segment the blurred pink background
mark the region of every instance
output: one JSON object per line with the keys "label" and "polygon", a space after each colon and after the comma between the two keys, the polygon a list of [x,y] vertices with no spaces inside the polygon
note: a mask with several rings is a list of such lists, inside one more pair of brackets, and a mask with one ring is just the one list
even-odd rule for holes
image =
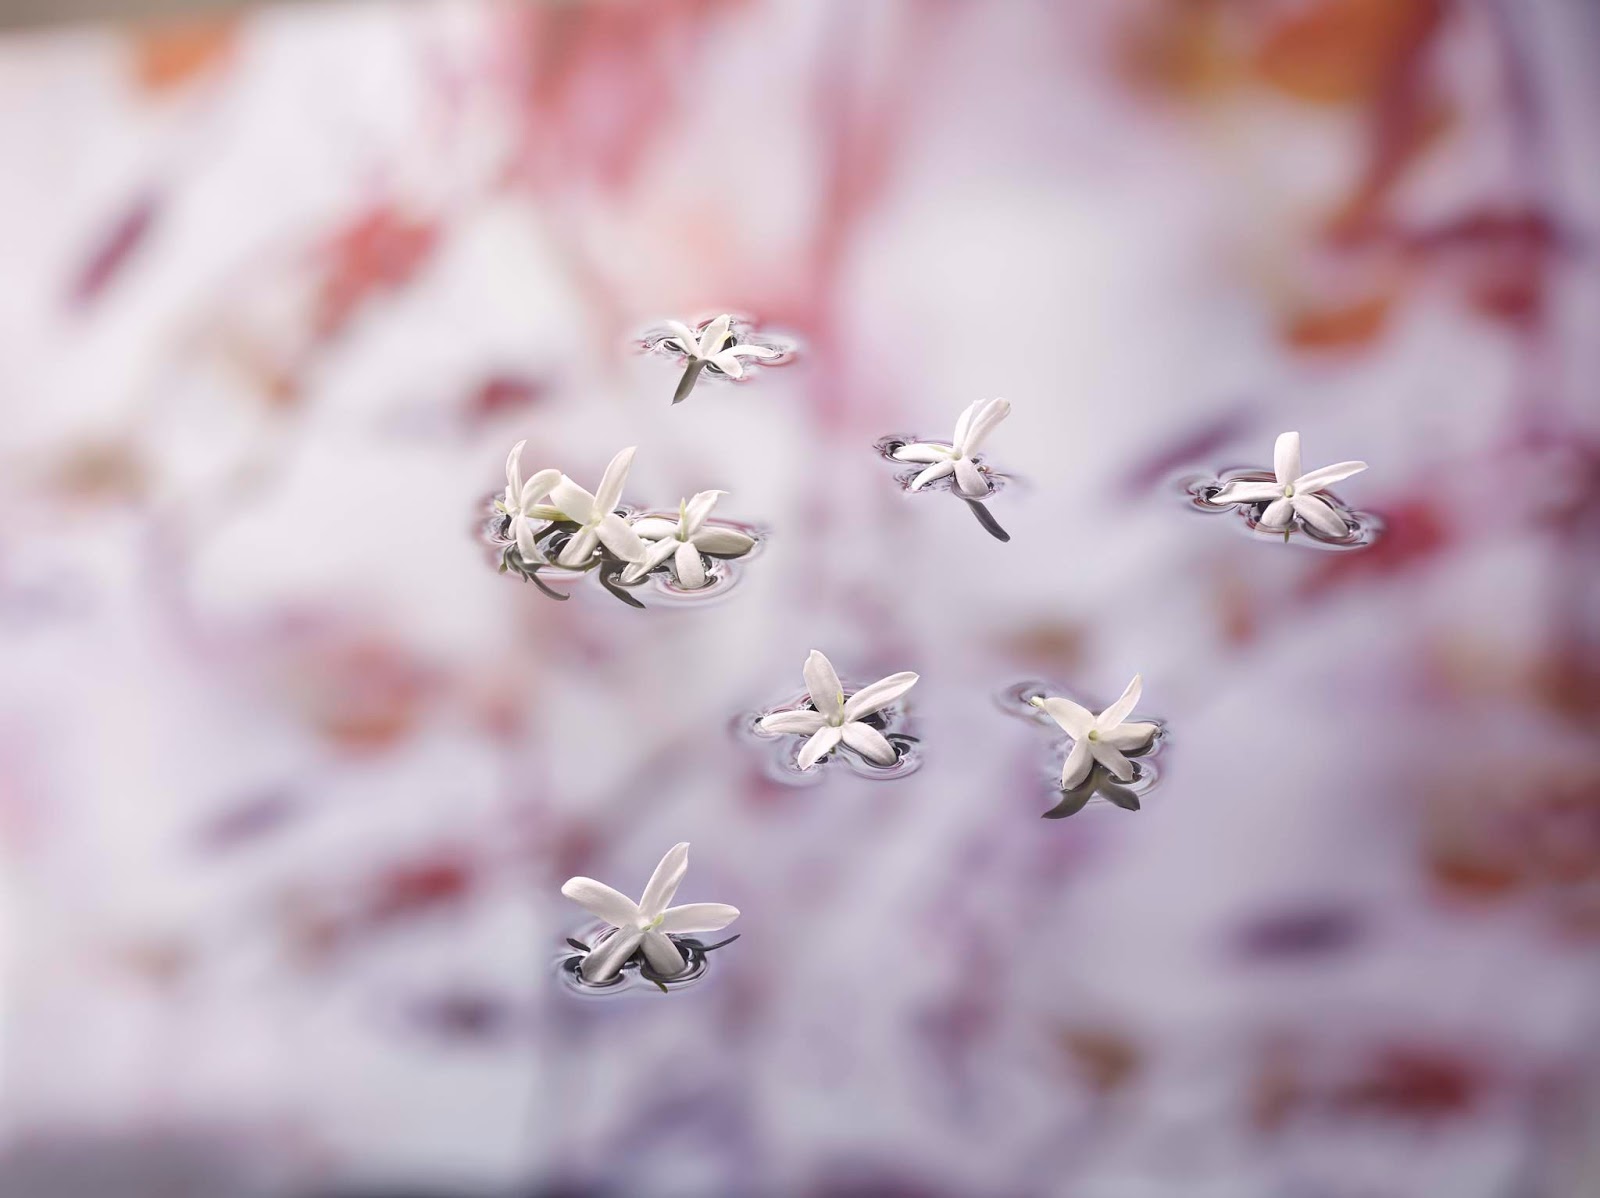
{"label": "blurred pink background", "polygon": [[[662,1],[653,4],[359,3],[13,33],[0,40],[0,1002],[0,1193],[21,1198],[513,1195],[1573,1196],[1600,1189],[1600,629],[1596,629],[1600,340],[1600,9],[1582,0],[1100,0],[1054,5]],[[616,448],[640,446],[626,498],[653,508],[719,486],[719,514],[766,528],[770,542],[720,603],[634,612],[589,586],[562,605],[495,573],[475,531],[510,444],[528,438],[527,466],[559,465],[590,486]],[[675,840],[694,845],[681,900],[737,903],[741,935],[693,988],[588,1001],[556,980],[561,943],[588,921],[557,889],[578,872],[634,893]],[[891,784],[828,769],[820,786],[785,787],[733,725],[792,694],[813,646],[858,682],[910,668],[923,769]],[[1136,671],[1172,738],[1146,806],[1046,821],[1051,740],[996,705],[1007,685],[1041,676],[1106,703]],[[1375,548],[1341,556],[1254,538],[1185,508],[1183,475],[1268,462],[1275,434],[1302,431],[1309,466],[1362,457],[1372,468],[1338,490],[1388,524]],[[944,438],[961,407],[986,394],[1014,402],[987,455],[1017,480],[989,504],[1014,540],[993,542],[949,496],[903,494],[872,444],[890,432]],[[676,372],[627,346],[650,323],[732,310],[801,339],[797,363],[669,405]]]}

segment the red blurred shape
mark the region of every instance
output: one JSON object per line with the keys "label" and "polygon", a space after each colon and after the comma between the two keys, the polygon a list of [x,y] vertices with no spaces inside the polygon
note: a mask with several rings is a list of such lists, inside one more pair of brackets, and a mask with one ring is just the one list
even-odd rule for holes
{"label": "red blurred shape", "polygon": [[364,921],[370,925],[383,925],[458,906],[470,895],[476,884],[476,866],[469,854],[458,848],[443,848],[393,866],[379,877],[368,902],[363,906]]}
{"label": "red blurred shape", "polygon": [[338,234],[327,248],[328,263],[316,303],[315,330],[323,337],[332,337],[342,330],[363,304],[381,292],[398,289],[411,281],[436,248],[439,230],[437,224],[411,218],[388,207],[378,207],[364,214]]}

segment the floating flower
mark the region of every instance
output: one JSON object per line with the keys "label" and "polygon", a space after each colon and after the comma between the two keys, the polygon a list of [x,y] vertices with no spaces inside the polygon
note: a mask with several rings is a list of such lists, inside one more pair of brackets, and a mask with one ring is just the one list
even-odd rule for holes
{"label": "floating flower", "polygon": [[842,742],[876,765],[891,766],[898,760],[896,750],[878,730],[862,720],[892,703],[916,684],[920,677],[914,672],[899,672],[859,689],[847,701],[837,675],[827,656],[812,649],[802,670],[814,710],[794,710],[777,712],[763,717],[757,724],[765,732],[802,734],[809,737],[798,756],[799,769],[807,770]]}
{"label": "floating flower", "polygon": [[960,493],[970,498],[980,498],[988,493],[990,484],[972,458],[993,428],[1010,414],[1010,401],[998,399],[976,401],[965,409],[958,419],[951,446],[933,442],[917,442],[898,446],[891,455],[897,460],[912,463],[931,463],[912,480],[910,490],[917,491],[930,482],[954,473]]}
{"label": "floating flower", "polygon": [[497,508],[509,516],[507,532],[515,539],[518,551],[524,562],[530,565],[543,560],[536,540],[548,527],[550,522],[561,517],[561,512],[553,506],[537,502],[549,494],[562,477],[559,470],[543,469],[524,481],[521,474],[520,457],[526,440],[517,442],[508,456],[506,466],[507,486],[504,498],[496,503]]}
{"label": "floating flower", "polygon": [[704,527],[716,500],[727,492],[719,490],[703,491],[680,503],[680,513],[677,522],[661,517],[647,516],[636,519],[632,526],[636,534],[648,542],[644,556],[629,566],[619,578],[624,583],[637,582],[670,558],[679,584],[688,589],[697,589],[705,585],[707,577],[702,554],[733,557],[749,552],[756,542],[747,534],[730,529]]}
{"label": "floating flower", "polygon": [[602,984],[613,977],[636,951],[641,950],[652,969],[664,977],[676,976],[686,968],[685,958],[668,934],[716,931],[736,920],[740,911],[729,904],[697,903],[668,907],[686,873],[689,844],[685,842],[674,845],[656,867],[638,903],[599,881],[581,876],[567,880],[560,892],[615,929],[598,941],[581,963],[580,972],[585,981]]}
{"label": "floating flower", "polygon": [[628,562],[638,562],[647,550],[639,536],[614,510],[620,501],[622,489],[635,452],[635,446],[619,452],[608,465],[596,493],[590,494],[563,473],[550,492],[550,499],[560,518],[573,522],[579,526],[557,556],[556,564],[570,568],[585,566],[599,542],[618,558]]}
{"label": "floating flower", "polygon": [[1268,529],[1286,529],[1296,515],[1318,531],[1337,537],[1346,535],[1349,530],[1343,515],[1314,493],[1366,469],[1366,462],[1346,461],[1302,474],[1300,435],[1292,431],[1281,434],[1276,440],[1274,452],[1274,471],[1276,482],[1231,481],[1209,499],[1214,504],[1241,503],[1267,503],[1257,523]]}
{"label": "floating flower", "polygon": [[702,369],[709,368],[735,379],[742,378],[745,369],[739,358],[750,357],[764,360],[780,357],[783,351],[774,348],[746,343],[730,345],[732,321],[731,315],[723,314],[712,320],[698,337],[687,325],[677,321],[665,322],[671,334],[659,342],[660,346],[684,355],[689,362],[673,398],[674,405],[681,402],[692,390]]}
{"label": "floating flower", "polygon": [[1118,700],[1098,715],[1066,698],[1036,696],[1029,700],[1032,705],[1041,709],[1075,740],[1065,763],[1061,780],[1063,789],[1072,790],[1086,779],[1095,761],[1100,761],[1119,781],[1132,780],[1134,768],[1123,752],[1140,749],[1150,742],[1158,730],[1156,724],[1124,722],[1141,696],[1142,679],[1136,674]]}

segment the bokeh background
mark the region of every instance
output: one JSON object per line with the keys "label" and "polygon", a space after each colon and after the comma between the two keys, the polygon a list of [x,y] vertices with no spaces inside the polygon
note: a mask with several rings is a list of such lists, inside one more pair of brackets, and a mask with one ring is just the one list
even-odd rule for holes
{"label": "bokeh background", "polygon": [[[0,35],[0,1192],[10,1198],[549,1195],[1572,1196],[1600,1193],[1600,635],[1596,580],[1600,342],[1600,8],[1583,0],[1190,0],[536,3],[311,4],[36,26]],[[616,448],[640,446],[626,498],[656,508],[708,486],[770,541],[721,602],[631,611],[591,585],[561,605],[494,571],[477,529],[509,444],[527,437],[529,469],[553,463],[591,485]],[[577,872],[634,892],[676,840],[694,845],[682,899],[737,903],[741,937],[692,988],[586,1000],[557,981],[555,959],[588,918],[557,892]],[[818,786],[786,786],[736,725],[795,692],[812,646],[858,682],[910,668],[923,769],[891,784],[826,769]],[[1042,821],[1058,746],[998,703],[1006,686],[1041,677],[1103,704],[1137,671],[1171,739],[1145,806]],[[1372,468],[1338,490],[1387,525],[1374,548],[1340,555],[1262,539],[1185,506],[1184,475],[1263,463],[1282,429],[1303,432],[1308,466],[1359,456]],[[1014,540],[994,542],[949,495],[905,495],[872,443],[891,432],[944,438],[960,408],[986,394],[1015,404],[988,457],[1015,480],[989,503]],[[731,310],[800,339],[799,361],[668,405],[676,372],[628,343],[652,322]]]}

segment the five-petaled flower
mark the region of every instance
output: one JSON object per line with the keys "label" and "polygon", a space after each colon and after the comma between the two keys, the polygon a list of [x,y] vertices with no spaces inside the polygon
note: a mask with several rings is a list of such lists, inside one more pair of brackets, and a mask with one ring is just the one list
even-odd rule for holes
{"label": "five-petaled flower", "polygon": [[892,766],[898,758],[893,745],[876,729],[862,720],[892,703],[917,683],[919,676],[912,672],[896,673],[855,691],[847,700],[832,664],[820,651],[811,650],[802,670],[814,710],[780,711],[763,717],[757,725],[766,732],[799,734],[809,736],[798,757],[799,769],[807,770],[842,742],[878,766]]}
{"label": "five-petaled flower", "polygon": [[707,489],[681,502],[678,521],[656,516],[642,516],[631,524],[635,532],[648,543],[644,556],[629,566],[619,580],[625,583],[636,582],[670,558],[679,584],[689,590],[705,586],[707,579],[702,553],[731,557],[748,553],[755,543],[751,536],[733,529],[704,527],[710,511],[724,491]]}
{"label": "five-petaled flower", "polygon": [[1291,431],[1281,434],[1276,440],[1274,452],[1275,482],[1235,481],[1229,483],[1209,499],[1213,503],[1267,503],[1258,521],[1262,527],[1275,530],[1286,529],[1295,515],[1320,532],[1336,537],[1348,534],[1348,525],[1340,513],[1314,493],[1366,469],[1366,462],[1346,461],[1301,474],[1300,434]]}
{"label": "five-petaled flower", "polygon": [[686,842],[672,846],[656,867],[638,903],[599,881],[581,876],[567,880],[560,892],[615,929],[594,945],[579,967],[585,981],[602,984],[613,977],[636,951],[641,949],[652,970],[664,977],[676,976],[686,968],[686,959],[667,933],[685,934],[720,930],[738,918],[738,908],[722,903],[697,903],[668,907],[686,872],[689,846]]}
{"label": "five-petaled flower", "polygon": [[506,466],[507,488],[503,499],[497,501],[497,507],[509,516],[508,531],[515,540],[519,554],[526,564],[531,565],[542,560],[537,544],[537,538],[553,520],[561,518],[561,512],[554,506],[540,503],[561,480],[561,472],[552,468],[542,469],[524,481],[521,472],[520,459],[526,440],[517,442],[508,456]]}
{"label": "five-petaled flower", "polygon": [[997,399],[975,401],[964,410],[957,421],[952,444],[948,446],[934,442],[916,442],[898,446],[891,455],[897,460],[912,463],[931,463],[912,480],[910,490],[918,490],[928,483],[954,473],[960,493],[970,498],[980,498],[988,493],[989,483],[972,459],[990,432],[1011,412],[1009,400]]}
{"label": "five-petaled flower", "polygon": [[619,559],[634,563],[644,556],[646,548],[639,536],[614,510],[620,500],[623,487],[636,447],[629,447],[616,454],[607,467],[596,493],[592,495],[563,473],[550,492],[551,503],[561,518],[580,525],[557,556],[556,565],[572,568],[584,567],[600,542]]}
{"label": "five-petaled flower", "polygon": [[732,317],[724,313],[711,321],[698,336],[686,325],[677,321],[665,321],[670,334],[658,343],[661,347],[683,354],[688,360],[687,367],[674,396],[673,403],[681,402],[691,391],[702,369],[709,367],[734,379],[742,378],[744,370],[740,357],[771,359],[781,356],[782,351],[774,348],[746,343],[729,345],[732,335]]}
{"label": "five-petaled flower", "polygon": [[1087,778],[1095,761],[1101,762],[1120,782],[1132,780],[1135,768],[1123,753],[1147,746],[1158,730],[1157,724],[1125,722],[1140,697],[1142,686],[1141,678],[1136,674],[1118,700],[1098,715],[1066,698],[1037,696],[1029,700],[1032,705],[1041,709],[1075,740],[1066,760],[1061,779],[1062,788],[1072,790]]}

